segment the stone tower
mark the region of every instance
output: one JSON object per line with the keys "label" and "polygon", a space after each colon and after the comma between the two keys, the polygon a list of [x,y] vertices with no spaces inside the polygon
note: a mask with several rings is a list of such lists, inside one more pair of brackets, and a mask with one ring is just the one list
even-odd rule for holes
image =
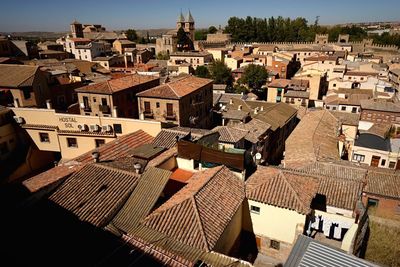
{"label": "stone tower", "polygon": [[185,19],[182,13],[182,11],[181,11],[179,16],[178,17],[177,23],[176,30],[179,30],[180,27],[185,28]]}
{"label": "stone tower", "polygon": [[189,11],[185,19],[184,26],[184,28],[185,32],[189,33],[189,36],[192,41],[194,41],[195,23],[191,13],[190,10]]}
{"label": "stone tower", "polygon": [[71,29],[72,37],[75,38],[83,38],[83,29],[82,24],[75,20],[71,23]]}
{"label": "stone tower", "polygon": [[315,43],[320,44],[327,44],[328,42],[329,35],[327,34],[316,34],[315,39]]}
{"label": "stone tower", "polygon": [[338,41],[336,42],[341,43],[348,43],[349,41],[349,34],[339,34],[338,39]]}

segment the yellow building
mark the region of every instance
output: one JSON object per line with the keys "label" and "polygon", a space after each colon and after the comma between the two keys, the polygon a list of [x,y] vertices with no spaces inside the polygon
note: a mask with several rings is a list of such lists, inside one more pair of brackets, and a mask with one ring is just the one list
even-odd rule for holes
{"label": "yellow building", "polygon": [[39,150],[46,151],[60,152],[63,159],[71,159],[113,140],[122,135],[130,133],[141,129],[152,136],[156,136],[161,131],[161,126],[159,122],[151,121],[145,121],[125,118],[111,117],[88,116],[71,114],[57,113],[52,109],[13,108],[16,118],[20,123],[21,128],[25,130]]}

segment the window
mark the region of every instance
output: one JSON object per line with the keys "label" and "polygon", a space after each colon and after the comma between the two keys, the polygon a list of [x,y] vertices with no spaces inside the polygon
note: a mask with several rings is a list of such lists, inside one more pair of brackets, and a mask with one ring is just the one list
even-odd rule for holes
{"label": "window", "polygon": [[96,97],[93,97],[93,102],[96,102]]}
{"label": "window", "polygon": [[365,158],[365,156],[360,154],[353,154],[353,160],[361,162],[364,162]]}
{"label": "window", "polygon": [[346,107],[344,106],[342,106],[341,109],[342,111],[346,111]]}
{"label": "window", "polygon": [[386,162],[385,158],[384,160],[383,158],[381,161],[381,166],[385,166]]}
{"label": "window", "polygon": [[250,208],[252,213],[260,214],[260,207],[255,206],[251,205]]}
{"label": "window", "polygon": [[367,204],[367,208],[372,207],[377,207],[379,203],[379,200],[378,199],[368,198]]}
{"label": "window", "polygon": [[122,133],[122,128],[121,124],[113,124],[113,128],[115,133]]}
{"label": "window", "polygon": [[279,250],[280,248],[280,242],[279,242],[275,240],[271,240],[270,243],[270,247],[274,249]]}
{"label": "window", "polygon": [[107,99],[106,98],[102,98],[101,101],[103,106],[104,104],[104,106],[107,105]]}
{"label": "window", "polygon": [[160,103],[158,102],[156,102],[156,108],[160,108]]}
{"label": "window", "polygon": [[353,107],[352,109],[352,113],[356,113],[357,111],[357,107]]}
{"label": "window", "polygon": [[68,147],[72,147],[76,148],[78,147],[77,143],[77,139],[75,138],[67,138],[67,145]]}
{"label": "window", "polygon": [[23,88],[24,99],[30,99],[31,98],[31,94],[29,89],[25,88],[24,90]]}
{"label": "window", "polygon": [[95,139],[95,144],[96,148],[97,148],[105,144],[105,140],[103,139]]}
{"label": "window", "polygon": [[389,164],[389,168],[395,169],[393,168],[395,168],[396,162],[390,161]]}
{"label": "window", "polygon": [[332,107],[332,110],[336,110],[337,109],[334,105],[334,107]]}
{"label": "window", "polygon": [[333,87],[336,87],[336,84],[333,84]]}
{"label": "window", "polygon": [[50,142],[49,138],[49,134],[47,133],[39,133],[40,141],[43,142],[48,142],[48,143]]}

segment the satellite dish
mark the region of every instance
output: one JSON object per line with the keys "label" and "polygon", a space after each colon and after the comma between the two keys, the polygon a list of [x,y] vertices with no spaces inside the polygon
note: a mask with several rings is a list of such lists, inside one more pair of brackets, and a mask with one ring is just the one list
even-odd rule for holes
{"label": "satellite dish", "polygon": [[260,160],[262,156],[258,151],[255,155],[256,160]]}

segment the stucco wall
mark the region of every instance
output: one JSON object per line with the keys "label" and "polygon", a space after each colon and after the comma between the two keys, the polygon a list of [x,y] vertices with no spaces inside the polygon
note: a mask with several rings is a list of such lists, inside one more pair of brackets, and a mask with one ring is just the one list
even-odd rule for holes
{"label": "stucco wall", "polygon": [[260,213],[258,214],[251,212],[251,217],[252,225],[255,235],[266,236],[277,241],[281,241],[293,244],[296,236],[296,228],[298,224],[305,224],[306,216],[291,210],[280,208],[251,200],[248,200],[250,209],[251,211],[251,206],[256,206],[260,208]]}
{"label": "stucco wall", "polygon": [[232,248],[235,242],[238,238],[241,232],[242,228],[242,207],[241,205],[230,222],[224,231],[214,248],[214,250],[223,254],[228,254],[229,252]]}

